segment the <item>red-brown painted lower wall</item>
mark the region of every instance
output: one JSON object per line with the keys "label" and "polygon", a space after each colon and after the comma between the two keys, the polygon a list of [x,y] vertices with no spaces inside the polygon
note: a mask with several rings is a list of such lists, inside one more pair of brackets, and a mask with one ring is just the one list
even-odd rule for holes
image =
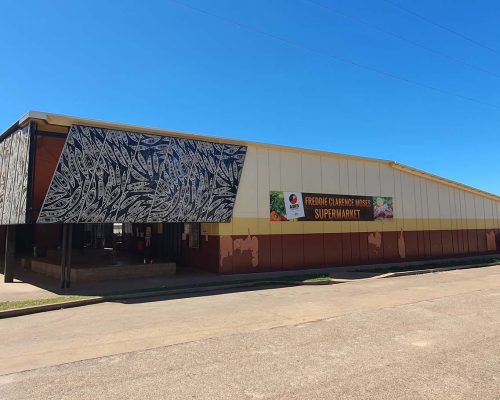
{"label": "red-brown painted lower wall", "polygon": [[500,251],[500,230],[485,229],[484,230],[427,231],[355,233],[266,235],[248,236],[210,236],[208,242],[204,242],[200,249],[188,249],[187,261],[191,260],[193,266],[225,274],[287,270],[395,262],[406,260],[417,260],[470,255],[494,252],[487,244],[487,233],[494,232],[496,251]]}
{"label": "red-brown painted lower wall", "polygon": [[184,266],[196,268],[207,271],[217,273],[219,272],[219,266],[220,262],[219,258],[220,250],[220,238],[217,236],[210,236],[208,242],[203,235],[201,239],[199,248],[189,248],[188,244],[190,240],[183,240],[183,260],[180,269]]}

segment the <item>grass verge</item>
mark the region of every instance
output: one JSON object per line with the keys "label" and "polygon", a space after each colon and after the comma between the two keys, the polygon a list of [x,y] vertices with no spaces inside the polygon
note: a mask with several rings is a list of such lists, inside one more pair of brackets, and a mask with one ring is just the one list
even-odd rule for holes
{"label": "grass verge", "polygon": [[64,296],[51,298],[31,300],[9,301],[4,302],[0,302],[0,311],[5,311],[24,308],[63,303],[74,301],[90,299],[98,298],[98,296],[83,296],[76,295],[72,296]]}
{"label": "grass verge", "polygon": [[307,283],[324,282],[331,282],[331,278],[328,276],[321,276],[319,277],[311,278],[302,280],[302,283]]}

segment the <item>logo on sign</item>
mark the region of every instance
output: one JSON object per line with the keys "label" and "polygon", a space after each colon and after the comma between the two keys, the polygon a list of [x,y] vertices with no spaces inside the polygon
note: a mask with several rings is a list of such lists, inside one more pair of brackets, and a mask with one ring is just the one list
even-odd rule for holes
{"label": "logo on sign", "polygon": [[303,204],[302,193],[300,192],[285,192],[285,200],[286,216],[288,220],[300,218],[305,216],[305,213]]}

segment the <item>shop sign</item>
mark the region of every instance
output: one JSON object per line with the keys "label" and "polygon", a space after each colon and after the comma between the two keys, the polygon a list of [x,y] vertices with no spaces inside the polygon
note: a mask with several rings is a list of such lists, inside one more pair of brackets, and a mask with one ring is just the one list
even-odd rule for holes
{"label": "shop sign", "polygon": [[324,194],[296,192],[274,191],[270,191],[270,221],[288,221],[292,220],[305,221],[372,221],[382,219],[393,219],[393,201],[392,197],[373,196],[363,196],[332,194]]}

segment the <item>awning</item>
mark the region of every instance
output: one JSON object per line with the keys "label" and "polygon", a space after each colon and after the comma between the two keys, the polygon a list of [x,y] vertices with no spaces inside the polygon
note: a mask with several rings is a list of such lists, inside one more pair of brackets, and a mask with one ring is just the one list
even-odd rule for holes
{"label": "awning", "polygon": [[246,146],[224,144],[181,138],[74,125],[70,128],[66,142],[37,221],[39,223],[104,223],[127,222],[228,222],[231,218],[246,151]]}

